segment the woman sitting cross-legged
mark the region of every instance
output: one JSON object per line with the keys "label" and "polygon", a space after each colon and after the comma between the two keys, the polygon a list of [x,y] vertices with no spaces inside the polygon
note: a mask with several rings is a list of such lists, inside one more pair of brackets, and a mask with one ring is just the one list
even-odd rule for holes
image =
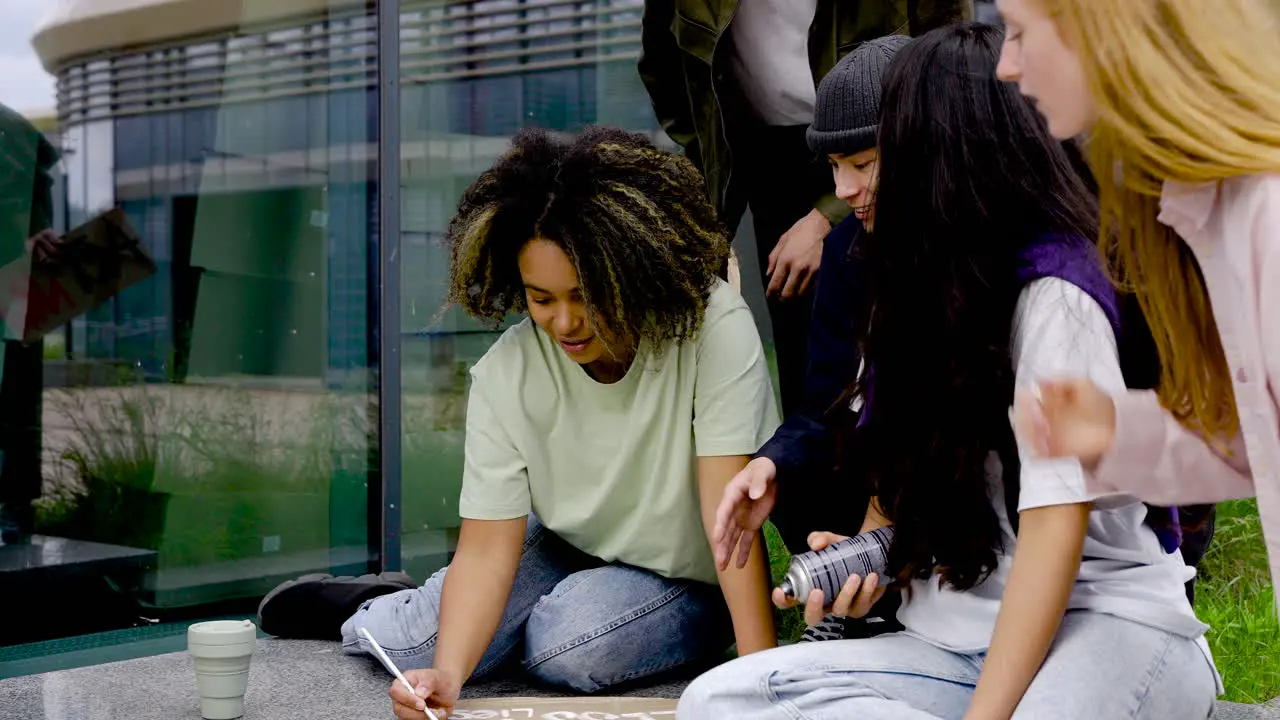
{"label": "woman sitting cross-legged", "polygon": [[508,330],[473,368],[467,415],[460,535],[453,563],[420,587],[366,601],[342,628],[344,647],[351,653],[371,650],[357,632],[365,626],[416,686],[418,698],[397,683],[391,690],[397,716],[422,719],[424,706],[450,709],[465,681],[516,660],[539,681],[591,693],[691,663],[714,661],[736,640],[739,654],[775,646],[764,551],[759,541],[746,568],[717,572],[707,535],[725,486],[778,425],[777,410],[760,340],[751,313],[737,291],[717,276],[730,255],[727,236],[705,198],[701,179],[688,159],[656,150],[643,136],[596,128],[567,143],[535,130],[517,136],[513,148],[467,190],[446,235],[451,249],[451,299],[474,317],[496,323],[514,311],[529,317]]}

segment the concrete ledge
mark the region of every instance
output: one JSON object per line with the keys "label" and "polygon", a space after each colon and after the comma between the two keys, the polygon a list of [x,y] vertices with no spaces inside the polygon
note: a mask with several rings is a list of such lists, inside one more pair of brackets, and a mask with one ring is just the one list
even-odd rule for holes
{"label": "concrete ledge", "polygon": [[[184,653],[177,653],[0,681],[0,706],[3,716],[36,720],[73,720],[86,717],[86,708],[92,708],[91,717],[139,720],[200,720],[192,660]],[[337,720],[390,717],[388,696],[389,676],[371,659],[343,655],[337,642],[261,640],[251,668],[245,718],[256,720]],[[565,694],[520,682],[499,680],[467,686],[463,698],[511,696],[551,698]],[[611,694],[635,697],[677,698],[687,682],[687,678]]]}
{"label": "concrete ledge", "polygon": [[[86,717],[86,708],[92,708],[91,716],[137,720],[199,720],[199,710],[191,661],[184,652],[0,681],[0,706],[7,716],[48,720],[69,720]],[[254,720],[349,720],[353,718],[389,717],[388,675],[370,659],[343,655],[337,643],[262,639],[252,665],[245,717]],[[463,698],[511,696],[526,697],[561,697],[562,693],[510,680],[468,685]],[[1264,720],[1280,717],[1280,709],[1220,703],[1213,720]],[[610,694],[634,697],[677,698],[687,683],[687,677]]]}

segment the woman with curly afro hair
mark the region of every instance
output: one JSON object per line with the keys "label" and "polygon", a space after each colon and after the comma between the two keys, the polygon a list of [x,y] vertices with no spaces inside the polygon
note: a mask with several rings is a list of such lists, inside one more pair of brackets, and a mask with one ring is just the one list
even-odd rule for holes
{"label": "woman with curly afro hair", "polygon": [[718,277],[729,256],[729,242],[689,160],[658,150],[642,136],[596,127],[569,141],[542,131],[524,131],[511,150],[467,190],[446,234],[451,253],[451,302],[494,326],[514,312],[529,316],[506,331],[471,371],[459,540],[453,564],[420,587],[368,601],[343,627],[344,645],[352,652],[368,651],[356,631],[365,626],[409,674],[418,696],[392,686],[397,716],[422,718],[424,707],[452,708],[463,683],[515,660],[537,679],[584,693],[689,664],[719,658],[735,639],[740,654],[775,645],[763,546],[758,540],[747,566],[717,572],[707,536],[723,489],[779,422],[763,350],[751,313],[736,290]]}

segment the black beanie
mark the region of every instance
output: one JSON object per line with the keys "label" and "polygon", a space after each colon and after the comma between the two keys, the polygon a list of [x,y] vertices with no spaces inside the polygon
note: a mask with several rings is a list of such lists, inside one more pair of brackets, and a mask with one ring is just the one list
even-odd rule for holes
{"label": "black beanie", "polygon": [[814,153],[849,155],[869,149],[876,144],[882,76],[896,53],[912,40],[906,35],[890,35],[862,43],[840,60],[821,81],[816,93],[814,119],[806,134],[809,147]]}

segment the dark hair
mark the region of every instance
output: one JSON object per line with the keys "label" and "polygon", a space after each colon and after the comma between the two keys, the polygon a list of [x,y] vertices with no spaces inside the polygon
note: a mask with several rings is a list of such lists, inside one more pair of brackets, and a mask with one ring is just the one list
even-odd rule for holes
{"label": "dark hair", "polygon": [[991,451],[999,454],[1007,492],[1016,497],[1019,464],[1007,412],[1012,402],[1014,379],[1010,348],[1012,320],[1021,286],[1017,272],[1020,250],[1049,233],[1084,239],[1096,236],[1095,204],[1062,146],[1050,136],[1042,119],[1015,88],[995,78],[1003,31],[985,24],[966,23],[933,30],[901,50],[886,73],[879,136],[880,160],[874,231],[858,247],[868,281],[870,321],[860,344],[874,376],[869,417],[845,444],[865,471],[884,514],[897,525],[888,570],[901,583],[938,572],[948,584],[963,591],[982,581],[995,568],[1003,537],[989,491],[986,465]]}
{"label": "dark hair", "polygon": [[729,257],[729,239],[707,199],[701,175],[685,157],[658,150],[646,137],[610,128],[589,128],[572,140],[559,140],[544,130],[524,130],[513,140],[513,147],[467,189],[445,235],[451,251],[450,300],[478,319],[497,324],[509,313],[526,311],[525,294],[517,263],[519,251],[531,239],[542,238],[558,244],[574,265],[592,326],[629,342],[650,341],[658,353],[671,341],[687,337],[699,329],[712,286]]}

